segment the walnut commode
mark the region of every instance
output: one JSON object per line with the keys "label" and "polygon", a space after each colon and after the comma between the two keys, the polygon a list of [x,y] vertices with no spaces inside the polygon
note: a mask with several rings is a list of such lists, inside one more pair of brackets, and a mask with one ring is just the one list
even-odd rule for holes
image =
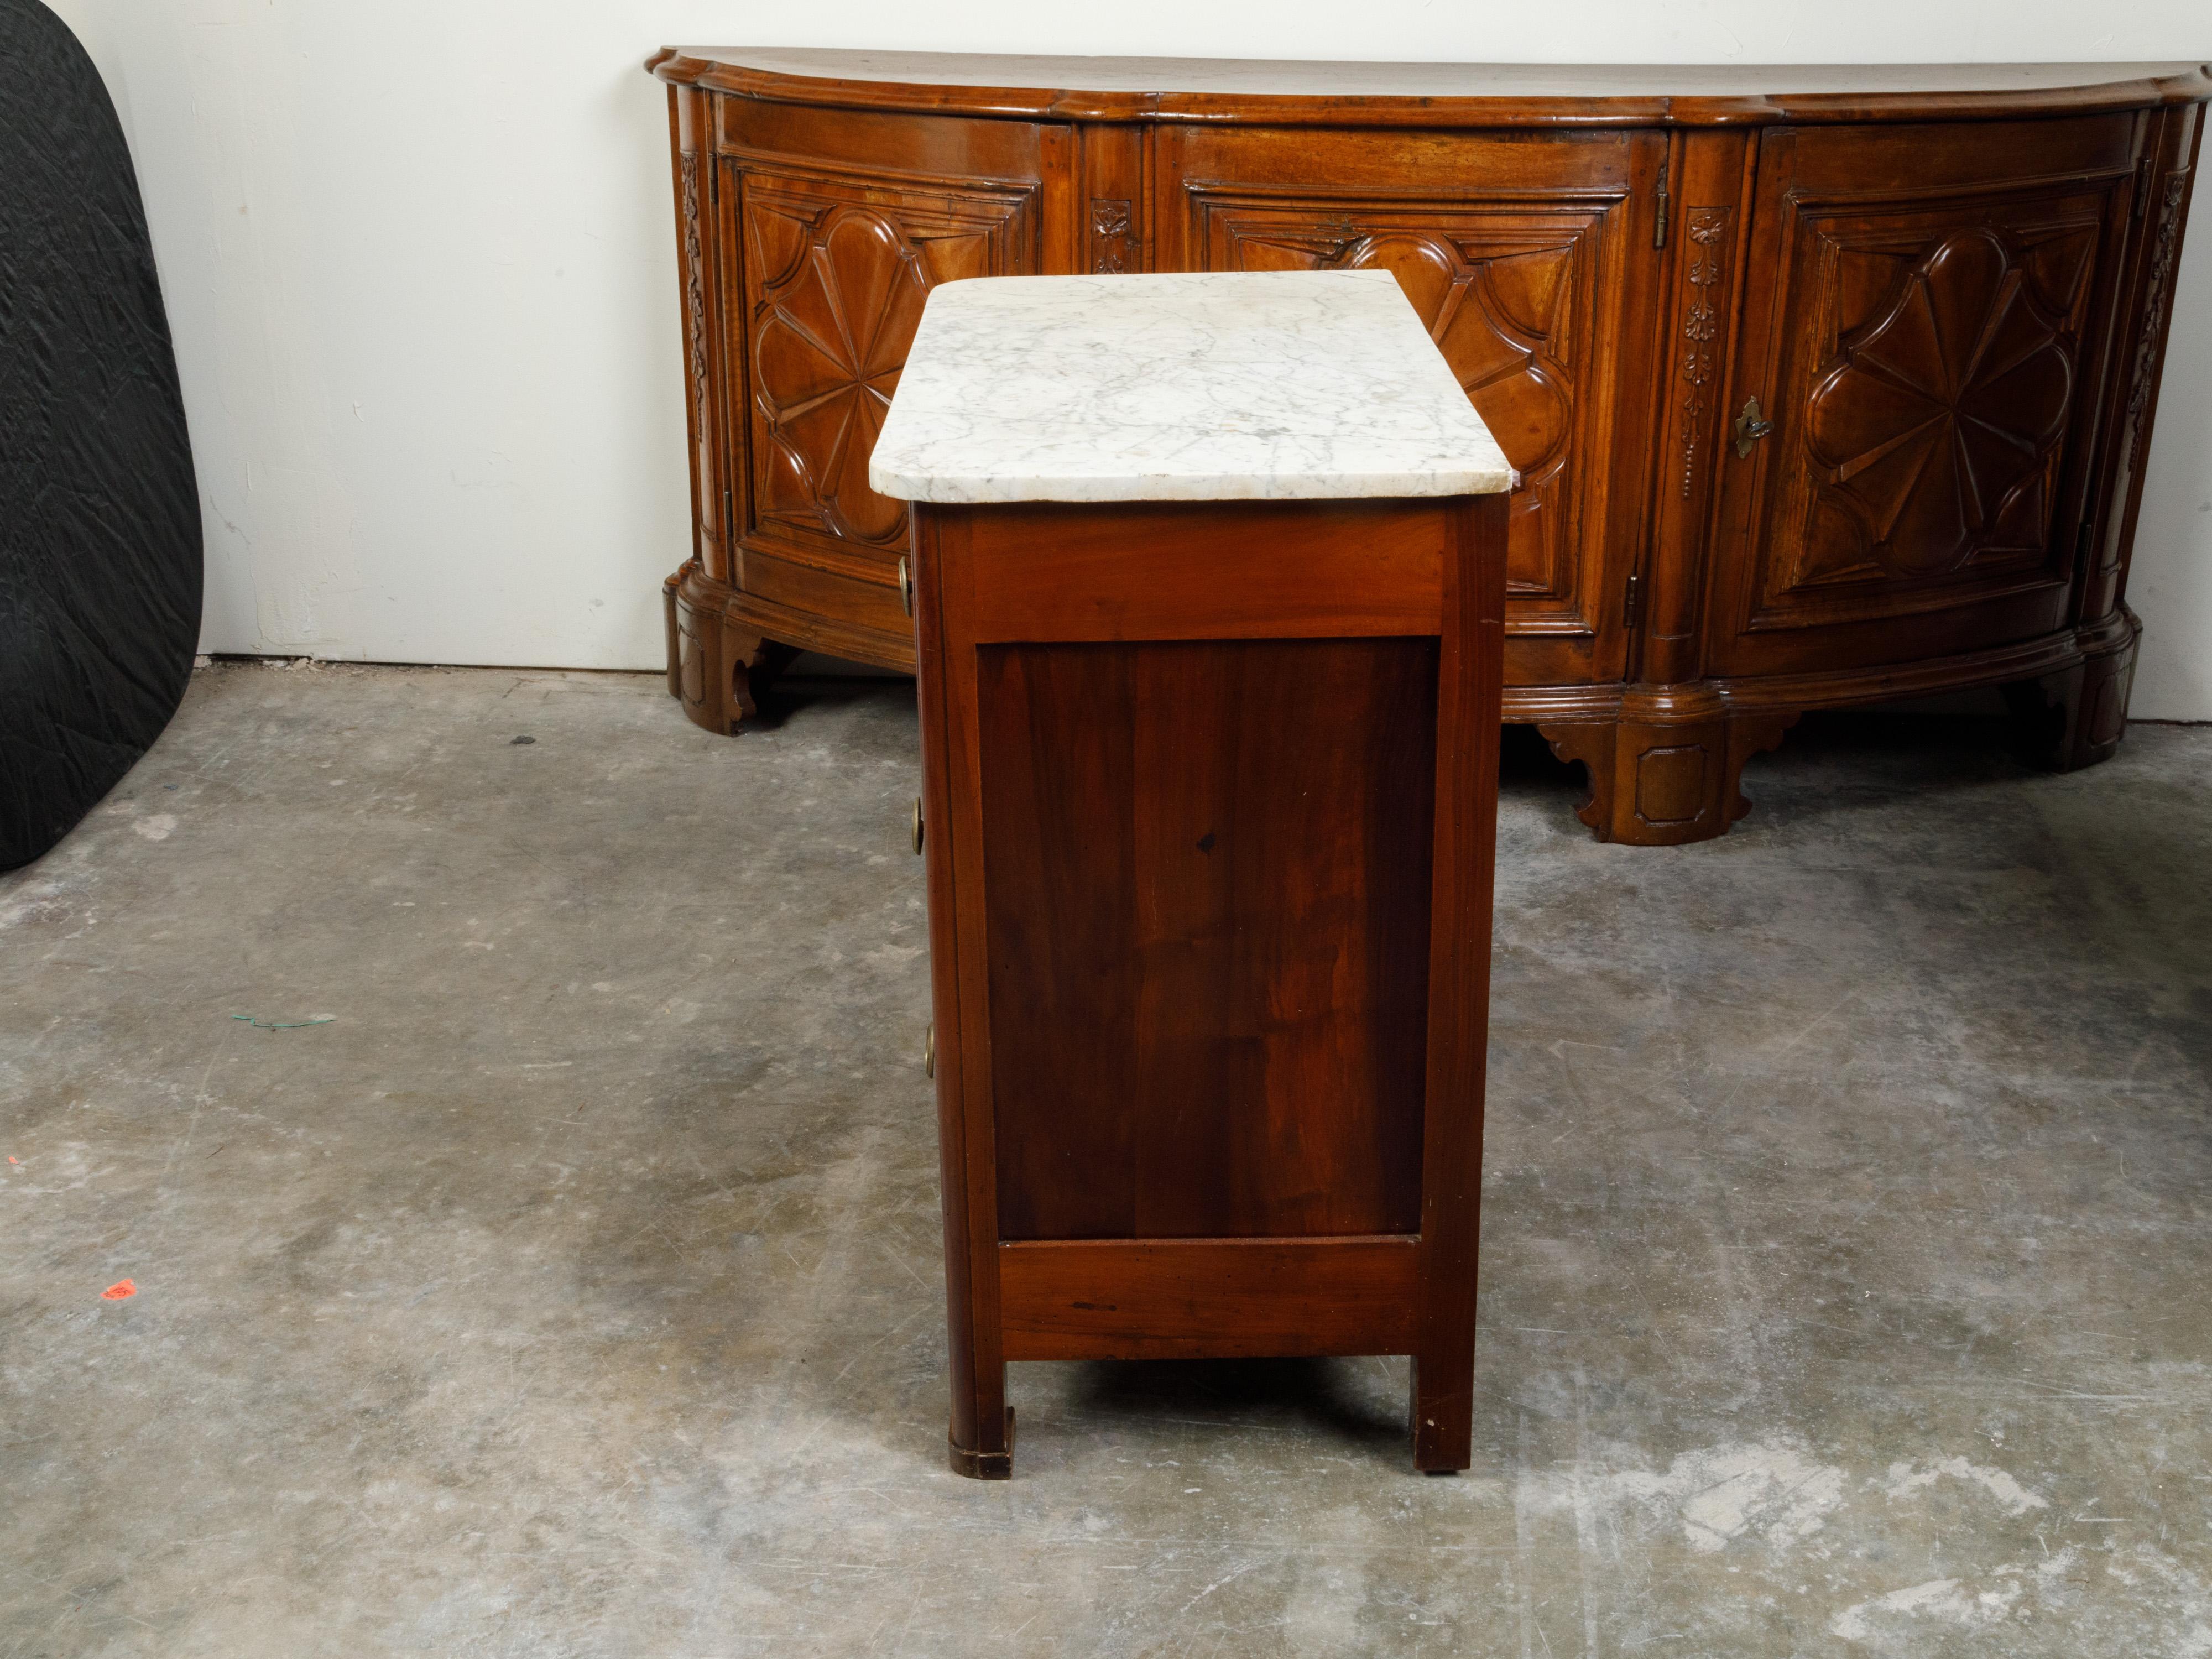
{"label": "walnut commode", "polygon": [[1510,467],[1395,283],[1381,271],[995,278],[938,289],[869,468],[873,489],[915,504],[912,562],[950,1333],[952,1467],[976,1477],[1011,1473],[1008,1360],[1411,1354],[1413,1462],[1441,1472],[1468,1464]]}

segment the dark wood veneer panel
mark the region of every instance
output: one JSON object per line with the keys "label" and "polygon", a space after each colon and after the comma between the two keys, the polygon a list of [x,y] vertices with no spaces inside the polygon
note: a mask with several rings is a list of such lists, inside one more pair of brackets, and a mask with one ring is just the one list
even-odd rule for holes
{"label": "dark wood veneer panel", "polygon": [[992,1051],[1001,1237],[1010,1239],[1404,1233],[1418,1228],[1438,650],[1433,637],[1172,643],[989,646],[976,653]]}
{"label": "dark wood veneer panel", "polygon": [[1419,1266],[1418,1241],[1410,1237],[1354,1237],[1291,1241],[1202,1238],[1146,1242],[1005,1243],[999,1249],[1006,1358],[1252,1358],[1317,1354],[1364,1355],[1405,1352],[1413,1346]]}

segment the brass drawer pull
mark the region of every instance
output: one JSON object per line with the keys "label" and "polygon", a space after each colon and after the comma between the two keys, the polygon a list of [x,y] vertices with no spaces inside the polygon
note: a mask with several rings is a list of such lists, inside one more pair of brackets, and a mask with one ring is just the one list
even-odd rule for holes
{"label": "brass drawer pull", "polygon": [[924,1069],[926,1076],[933,1078],[934,1073],[936,1052],[933,1024],[928,1027],[926,1034],[924,1051]]}
{"label": "brass drawer pull", "polygon": [[914,590],[909,563],[907,557],[902,556],[897,562],[897,581],[903,611],[910,618],[914,613]]}
{"label": "brass drawer pull", "polygon": [[913,852],[917,855],[921,854],[924,847],[925,830],[921,800],[917,796],[914,803],[911,830],[911,844]]}

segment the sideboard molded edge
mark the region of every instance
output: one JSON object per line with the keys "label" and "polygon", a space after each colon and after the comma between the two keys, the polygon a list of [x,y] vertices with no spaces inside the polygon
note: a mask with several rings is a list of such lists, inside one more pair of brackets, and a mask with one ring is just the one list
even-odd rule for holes
{"label": "sideboard molded edge", "polygon": [[[688,46],[662,48],[644,66],[665,82],[776,101],[894,112],[1111,123],[1154,122],[1280,126],[1711,127],[1987,119],[2143,109],[2212,97],[2212,64],[2182,63],[2112,64],[2117,78],[2100,82],[2080,65],[1842,65],[1745,67],[1410,64],[1304,61],[1037,58],[971,54]],[[1210,75],[1321,82],[1334,74],[1346,82],[1340,90],[1176,89],[1177,78],[1197,82]],[[1908,80],[1914,74],[1956,76],[1954,88],[1903,87],[1893,91],[1760,89],[1793,81]],[[1087,68],[1108,85],[1006,84],[966,79],[984,65],[1035,66],[1052,82],[1075,82]],[[1456,73],[1486,86],[1482,93],[1388,91],[1392,80],[1444,85]],[[1559,90],[1516,90],[1516,80]]]}

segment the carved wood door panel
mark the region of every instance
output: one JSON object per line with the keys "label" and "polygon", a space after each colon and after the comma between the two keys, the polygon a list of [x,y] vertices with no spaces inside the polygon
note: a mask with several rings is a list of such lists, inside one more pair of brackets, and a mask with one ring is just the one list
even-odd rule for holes
{"label": "carved wood door panel", "polygon": [[2125,117],[1991,131],[1946,146],[1936,178],[1905,131],[1778,132],[1762,145],[1747,301],[1731,418],[1754,396],[1772,428],[1729,460],[1712,625],[1715,666],[1723,672],[1784,672],[1802,662],[1888,661],[1923,655],[1936,633],[1954,651],[1995,645],[2061,626],[2068,612],[2100,422],[2131,178],[2132,119]]}
{"label": "carved wood door panel", "polygon": [[1368,207],[1317,225],[1311,204],[1292,207],[1206,201],[1200,209],[1207,231],[1206,268],[1239,270],[1381,268],[1395,274],[1454,372],[1524,479],[1514,498],[1510,586],[1523,626],[1537,619],[1580,623],[1574,539],[1576,507],[1568,467],[1577,411],[1573,384],[1589,354],[1595,228],[1603,214],[1588,210],[1565,220],[1546,215]]}
{"label": "carved wood door panel", "polygon": [[[1619,678],[1626,661],[1620,600],[1635,556],[1636,515],[1648,453],[1644,399],[1632,393],[1647,366],[1650,290],[1631,250],[1656,264],[1649,198],[1638,188],[1655,176],[1661,141],[1654,135],[1607,133],[1585,141],[1426,140],[1422,167],[1389,149],[1409,142],[1384,136],[1334,134],[1285,155],[1280,134],[1186,137],[1175,157],[1183,172],[1182,261],[1200,270],[1389,269],[1525,483],[1514,499],[1509,550],[1509,679],[1521,684]],[[1424,179],[1419,197],[1404,193],[1409,171]]]}
{"label": "carved wood door panel", "polygon": [[826,571],[882,576],[906,546],[906,508],[867,487],[867,463],[931,287],[942,281],[1034,270],[1036,190],[945,181],[940,186],[748,166],[733,192],[743,274],[741,319],[750,438],[747,512],[740,518],[750,544]]}

